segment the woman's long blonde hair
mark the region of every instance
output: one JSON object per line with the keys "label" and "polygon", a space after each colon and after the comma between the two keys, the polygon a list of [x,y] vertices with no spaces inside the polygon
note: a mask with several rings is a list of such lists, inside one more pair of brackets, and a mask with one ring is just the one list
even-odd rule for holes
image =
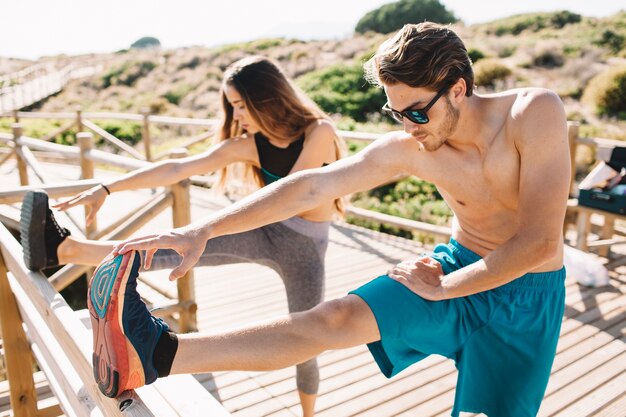
{"label": "woman's long blonde hair", "polygon": [[[233,108],[228,101],[224,92],[226,85],[235,88],[244,101],[250,115],[258,126],[263,135],[287,141],[292,141],[301,136],[310,124],[321,119],[330,120],[328,116],[294,84],[288,78],[274,61],[262,56],[249,56],[233,63],[225,71],[220,95],[222,104],[223,117],[216,141],[220,142],[242,134],[240,124],[233,119]],[[220,170],[217,188],[222,190],[233,180],[242,182],[247,191],[264,186],[259,168],[246,164],[232,164],[240,166],[230,166]],[[334,143],[336,158],[340,159],[344,154],[345,147],[341,139],[335,134]],[[343,215],[343,205],[340,198],[334,202],[338,212]]]}

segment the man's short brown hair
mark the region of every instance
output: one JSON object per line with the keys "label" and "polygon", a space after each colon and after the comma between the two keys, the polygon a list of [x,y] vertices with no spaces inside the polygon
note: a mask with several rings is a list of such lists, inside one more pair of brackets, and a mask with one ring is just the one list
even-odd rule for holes
{"label": "man's short brown hair", "polygon": [[464,79],[467,86],[466,95],[471,96],[473,91],[474,77],[470,59],[463,41],[447,26],[429,22],[424,22],[419,24],[407,24],[396,34],[381,45],[376,53],[365,65],[365,77],[371,83],[380,86],[402,83],[412,87],[423,87],[439,90],[452,85],[460,78]]}

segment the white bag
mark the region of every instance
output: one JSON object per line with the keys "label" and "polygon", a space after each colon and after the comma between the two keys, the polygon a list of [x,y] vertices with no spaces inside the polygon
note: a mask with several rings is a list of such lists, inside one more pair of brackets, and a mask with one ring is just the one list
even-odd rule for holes
{"label": "white bag", "polygon": [[579,284],[592,287],[599,287],[609,285],[609,278],[608,271],[604,265],[594,256],[590,254],[567,245],[564,246],[564,264],[567,272],[567,276],[573,277]]}

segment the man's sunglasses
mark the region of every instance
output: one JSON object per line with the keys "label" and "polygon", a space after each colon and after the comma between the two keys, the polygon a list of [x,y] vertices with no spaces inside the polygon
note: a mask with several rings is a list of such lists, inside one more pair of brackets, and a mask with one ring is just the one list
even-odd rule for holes
{"label": "man's sunglasses", "polygon": [[391,108],[387,102],[382,109],[386,112],[395,120],[400,123],[403,123],[403,118],[405,117],[414,123],[419,124],[425,124],[429,122],[427,112],[437,101],[446,91],[448,91],[449,87],[445,87],[438,91],[438,92],[434,98],[424,107],[420,109],[416,109],[403,111],[398,111]]}

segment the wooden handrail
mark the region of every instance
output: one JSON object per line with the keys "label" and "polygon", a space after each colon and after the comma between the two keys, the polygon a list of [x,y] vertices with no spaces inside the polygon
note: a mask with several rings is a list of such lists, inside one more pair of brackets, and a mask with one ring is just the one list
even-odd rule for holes
{"label": "wooden handrail", "polygon": [[[0,225],[0,250],[8,269],[13,275],[9,276],[11,283],[11,287],[18,300],[18,304],[26,306],[41,317],[46,317],[45,321],[52,331],[61,348],[56,354],[63,352],[72,365],[70,369],[74,369],[81,379],[86,392],[108,416],[121,416],[119,406],[115,400],[107,399],[100,394],[92,375],[91,357],[92,353],[90,344],[91,336],[74,315],[71,309],[52,287],[45,277],[40,273],[28,271],[22,260],[22,248],[5,227]],[[27,315],[23,318],[31,328],[36,329],[40,328],[39,324],[34,322],[36,314],[34,319]],[[68,398],[79,398],[79,391],[66,394]],[[42,347],[47,344],[42,339],[38,344]],[[58,363],[63,358],[57,357],[52,363]],[[42,336],[36,330],[31,336]],[[74,340],[82,340],[79,345]],[[71,391],[77,388],[71,386]]]}
{"label": "wooden handrail", "polygon": [[[22,320],[27,324],[30,345],[40,367],[44,371],[52,389],[65,412],[80,417],[130,417],[185,416],[210,415],[216,417],[225,417],[230,414],[190,375],[180,375],[158,380],[153,384],[122,393],[117,399],[107,398],[101,394],[93,377],[91,331],[68,305],[43,274],[27,270],[23,262],[22,248],[8,230],[0,223],[0,296],[13,296],[21,313],[21,319],[2,310],[2,325],[5,330],[9,330],[7,319],[17,329],[21,329]],[[18,375],[27,378],[31,362],[11,356],[11,370],[21,364],[23,372],[9,374],[9,385],[12,390],[12,407],[23,415],[36,417],[52,413],[56,408],[36,410],[37,403],[34,392],[28,399],[30,414],[23,413],[25,407],[19,408],[27,399],[19,385]],[[6,309],[10,304],[3,298],[0,307]]]}
{"label": "wooden handrail", "polygon": [[133,148],[95,124],[89,120],[83,119],[82,122],[83,125],[97,134],[110,143],[140,160],[144,160],[146,158]]}
{"label": "wooden handrail", "polygon": [[100,183],[98,180],[93,179],[91,180],[82,180],[74,181],[70,183],[37,185],[31,185],[18,187],[8,190],[4,190],[0,191],[0,204],[8,204],[17,203],[22,201],[26,192],[41,189],[45,190],[49,197],[53,199],[75,195],[75,194],[88,189]]}
{"label": "wooden handrail", "polygon": [[350,214],[362,219],[390,225],[405,230],[423,232],[448,238],[453,234],[450,227],[434,225],[433,224],[407,219],[360,208],[350,206],[345,208],[346,214]]}

